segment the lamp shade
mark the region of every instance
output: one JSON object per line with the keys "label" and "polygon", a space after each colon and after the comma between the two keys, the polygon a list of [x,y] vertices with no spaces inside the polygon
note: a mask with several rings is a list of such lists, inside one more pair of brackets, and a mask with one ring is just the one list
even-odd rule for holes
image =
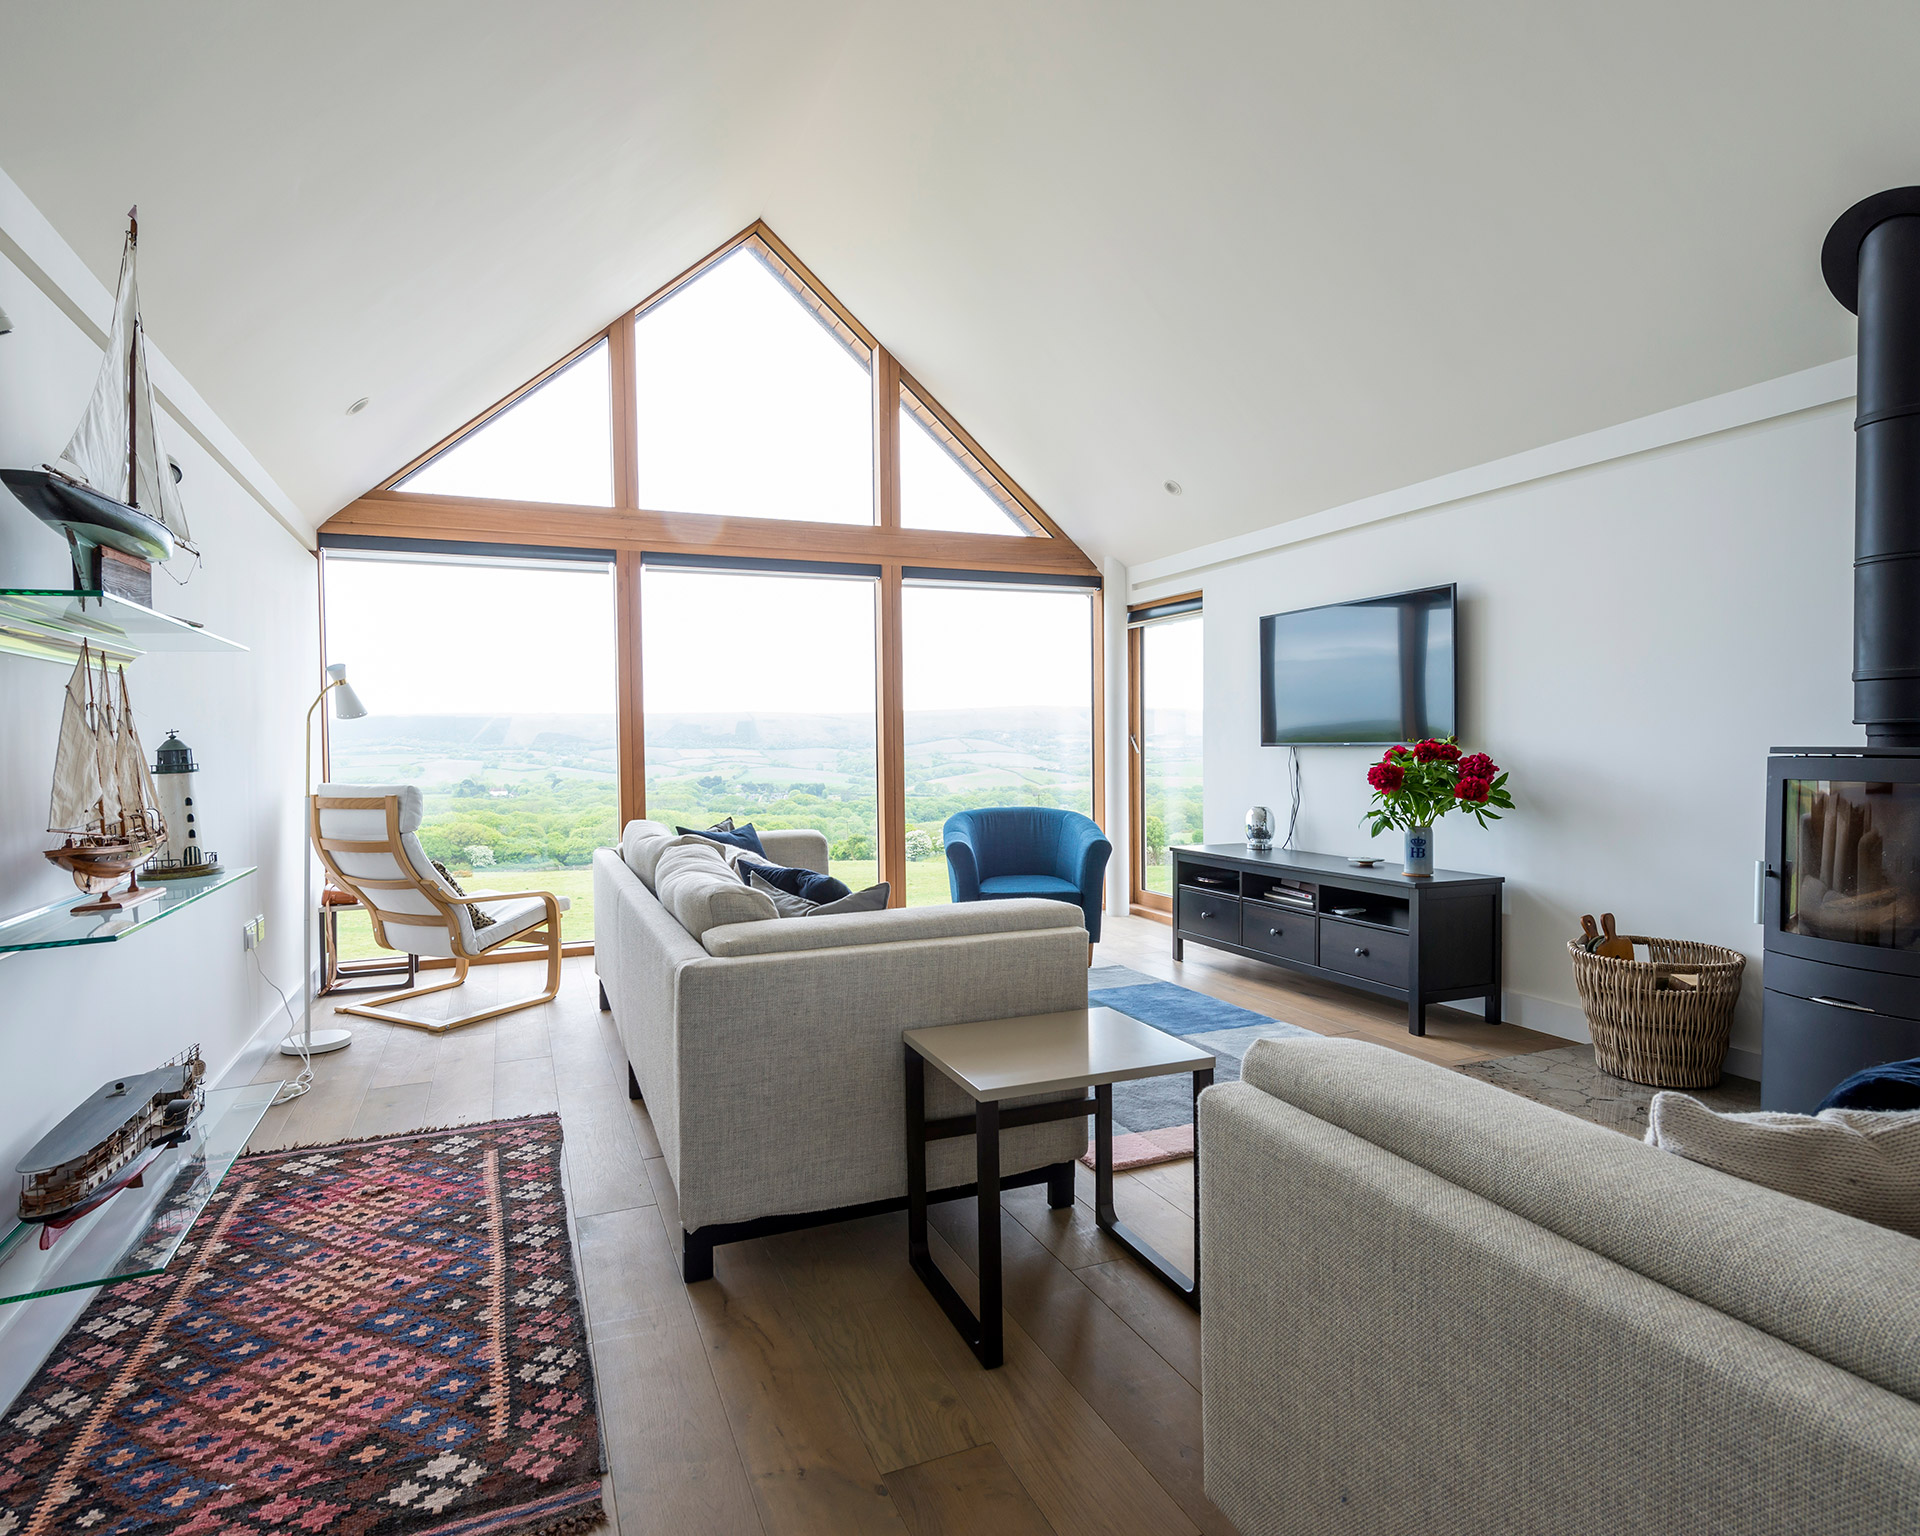
{"label": "lamp shade", "polygon": [[346,668],[342,662],[327,666],[327,674],[335,685],[332,689],[335,717],[341,719],[357,719],[368,715],[368,710],[345,677]]}

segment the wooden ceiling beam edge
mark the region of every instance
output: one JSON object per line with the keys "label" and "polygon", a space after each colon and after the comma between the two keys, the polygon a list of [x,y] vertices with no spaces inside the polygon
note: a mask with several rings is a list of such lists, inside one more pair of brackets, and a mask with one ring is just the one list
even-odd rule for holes
{"label": "wooden ceiling beam edge", "polygon": [[322,525],[323,533],[481,543],[540,544],[583,548],[708,554],[725,557],[872,563],[895,562],[909,566],[1099,576],[1098,567],[1070,541],[856,525],[844,525],[581,507],[575,505],[488,501],[401,494],[368,496],[348,505]]}

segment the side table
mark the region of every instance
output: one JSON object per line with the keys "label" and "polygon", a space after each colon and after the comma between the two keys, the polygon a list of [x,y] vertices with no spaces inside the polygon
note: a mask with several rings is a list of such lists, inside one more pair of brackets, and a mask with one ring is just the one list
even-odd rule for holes
{"label": "side table", "polygon": [[[1092,1007],[1049,1014],[904,1031],[909,1262],[983,1365],[992,1370],[1003,1361],[1002,1281],[1000,1233],[1000,1131],[1022,1126],[1094,1115],[1096,1166],[1096,1223],[1193,1306],[1199,1308],[1198,1154],[1196,1146],[1194,1273],[1189,1277],[1120,1222],[1113,1205],[1112,1084],[1118,1081],[1190,1072],[1195,1100],[1212,1081],[1216,1058],[1111,1008]],[[974,1315],[932,1258],[928,1237],[926,1147],[933,1141],[970,1134],[976,1139],[980,1315]],[[973,1101],[974,1113],[928,1120],[925,1110],[925,1073],[929,1063]],[[1002,1101],[1089,1087],[1092,1095],[1002,1109]]]}

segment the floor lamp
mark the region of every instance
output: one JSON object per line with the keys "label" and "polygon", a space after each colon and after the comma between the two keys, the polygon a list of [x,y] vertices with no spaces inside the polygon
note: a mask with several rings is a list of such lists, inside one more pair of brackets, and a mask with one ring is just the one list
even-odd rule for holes
{"label": "floor lamp", "polygon": [[345,677],[345,664],[336,662],[326,668],[328,681],[309,707],[306,718],[306,749],[303,761],[305,786],[302,804],[304,862],[301,900],[304,941],[301,986],[304,1005],[304,1026],[301,1034],[288,1036],[280,1045],[280,1053],[304,1058],[341,1049],[350,1044],[352,1032],[344,1028],[325,1029],[316,1033],[312,1026],[313,937],[317,915],[312,903],[312,847],[311,805],[313,789],[311,763],[313,723],[315,714],[330,692],[333,696],[335,718],[344,720],[362,718],[369,712]]}

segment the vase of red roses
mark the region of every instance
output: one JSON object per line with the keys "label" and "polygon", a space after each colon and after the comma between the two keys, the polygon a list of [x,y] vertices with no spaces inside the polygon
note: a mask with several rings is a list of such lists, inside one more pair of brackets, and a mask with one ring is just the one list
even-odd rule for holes
{"label": "vase of red roses", "polygon": [[1365,816],[1374,837],[1393,827],[1404,832],[1404,874],[1423,878],[1433,874],[1432,828],[1444,815],[1457,810],[1473,816],[1483,825],[1500,818],[1499,811],[1514,808],[1507,786],[1508,775],[1484,753],[1465,755],[1450,737],[1392,746],[1367,772],[1373,800]]}

